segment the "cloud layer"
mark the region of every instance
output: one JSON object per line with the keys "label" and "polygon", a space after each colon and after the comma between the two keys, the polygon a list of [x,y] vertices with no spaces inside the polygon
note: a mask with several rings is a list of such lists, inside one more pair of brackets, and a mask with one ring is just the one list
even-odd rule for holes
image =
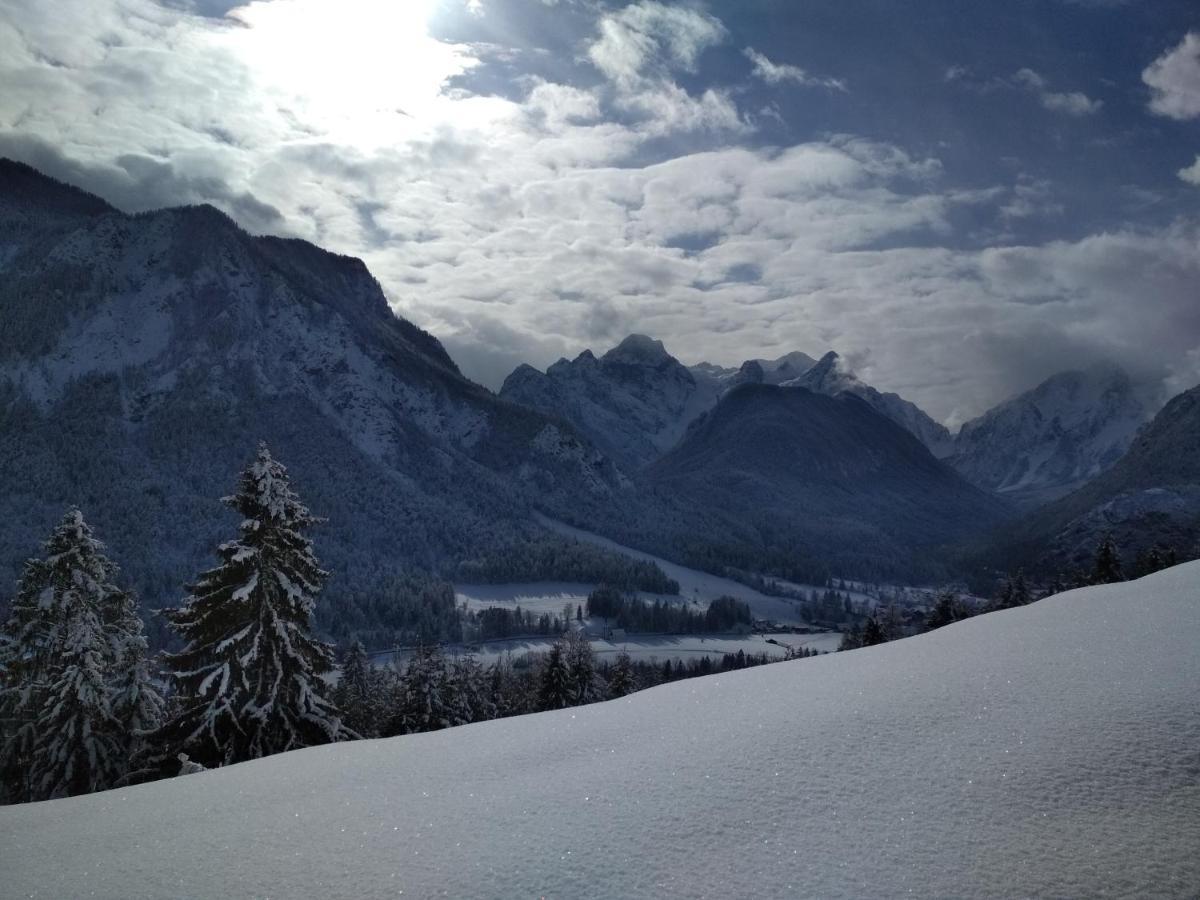
{"label": "cloud layer", "polygon": [[[468,373],[494,386],[521,361],[541,366],[589,346],[602,349],[634,330],[658,335],[684,361],[734,362],[799,349],[816,355],[834,346],[878,387],[903,392],[941,418],[958,421],[1059,369],[1107,355],[1180,385],[1198,378],[1200,247],[1194,220],[1144,223],[1023,243],[1012,240],[1014,223],[1064,220],[1053,182],[1016,166],[974,185],[948,177],[941,146],[912,147],[876,136],[831,131],[778,140],[782,115],[749,87],[849,104],[862,102],[857,87],[751,48],[719,16],[698,7],[648,2],[614,8],[566,3],[538,9],[544,23],[584,22],[552,51],[536,43],[434,39],[427,28],[436,3],[286,0],[190,11],[143,0],[63,0],[55,5],[11,0],[0,15],[0,151],[82,184],[130,211],[183,202],[214,202],[252,230],[293,234],[366,260],[399,311],[441,337]],[[1191,35],[1145,70],[1159,113],[1176,116],[1188,110]],[[1005,80],[1010,97],[1027,91],[1067,122],[1096,116],[1101,103],[1081,93],[1053,91],[1050,79],[1027,67]],[[500,31],[500,8],[456,2],[456,10]]]}
{"label": "cloud layer", "polygon": [[1143,80],[1151,89],[1152,94],[1150,108],[1157,114],[1180,120],[1186,120],[1200,117],[1200,33],[1189,32],[1178,45],[1161,56],[1145,69],[1142,76]]}

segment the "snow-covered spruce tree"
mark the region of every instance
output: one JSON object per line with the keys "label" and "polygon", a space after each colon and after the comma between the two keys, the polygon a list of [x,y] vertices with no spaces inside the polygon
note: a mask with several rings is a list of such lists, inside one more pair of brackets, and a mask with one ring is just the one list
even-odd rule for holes
{"label": "snow-covered spruce tree", "polygon": [[[117,567],[107,558],[78,509],[71,508],[43,546],[43,557],[27,561],[0,640],[0,764],[3,770],[3,795],[8,803],[37,799],[60,793],[96,789],[110,783],[116,775],[118,756],[109,752],[119,726],[110,717],[105,679],[111,674],[114,658],[102,624],[103,610],[124,594],[115,585]],[[74,699],[63,692],[79,691]],[[45,734],[47,727],[61,733]]]}
{"label": "snow-covered spruce tree", "polygon": [[394,720],[388,730],[389,734],[417,733],[442,729],[454,724],[454,709],[456,704],[447,683],[448,677],[445,659],[437,648],[421,646],[408,662],[399,680]]}
{"label": "snow-covered spruce tree", "polygon": [[451,711],[451,725],[459,725],[494,719],[497,714],[496,704],[492,697],[488,675],[475,657],[468,655],[455,659],[451,665],[447,682],[447,696]]}
{"label": "snow-covered spruce tree", "polygon": [[574,692],[563,642],[560,640],[553,645],[547,656],[541,671],[539,697],[539,709],[546,710],[565,708],[572,705]]}
{"label": "snow-covered spruce tree", "polygon": [[631,659],[627,652],[622,651],[617,657],[609,678],[608,687],[608,695],[610,699],[623,697],[635,691],[636,687]]}
{"label": "snow-covered spruce tree", "polygon": [[168,675],[178,696],[178,711],[155,735],[159,760],[167,768],[180,752],[209,768],[349,737],[333,705],[325,699],[325,686],[320,676],[333,667],[331,647],[314,639],[309,631],[315,597],[328,575],[319,566],[303,530],[317,522],[292,491],[285,469],[261,444],[255,461],[242,473],[237,494],[224,500],[243,516],[240,539],[219,546],[220,565],[202,575],[180,607],[163,613],[186,643],[184,650],[166,655]]}
{"label": "snow-covered spruce tree", "polygon": [[571,694],[571,705],[584,705],[599,699],[600,695],[596,685],[595,658],[590,642],[580,632],[569,632],[564,639],[564,655],[568,670]]}
{"label": "snow-covered spruce tree", "polygon": [[363,738],[378,736],[381,725],[380,718],[384,685],[371,665],[362,641],[355,640],[346,653],[337,687],[332,696],[348,728]]}
{"label": "snow-covered spruce tree", "polygon": [[165,704],[152,675],[151,665],[147,657],[147,643],[135,599],[130,592],[116,592],[109,597],[105,606],[106,631],[113,663],[109,683],[112,716],[120,727],[120,740],[123,756],[131,768],[138,765],[146,746],[146,736],[162,724]]}
{"label": "snow-covered spruce tree", "polygon": [[925,624],[926,630],[934,630],[970,617],[971,613],[955,591],[949,589],[940,591],[937,597],[934,606],[927,615]]}
{"label": "snow-covered spruce tree", "polygon": [[1121,564],[1121,558],[1111,533],[1105,533],[1097,549],[1091,580],[1091,584],[1107,584],[1120,582],[1125,580]]}
{"label": "snow-covered spruce tree", "polygon": [[867,619],[862,632],[862,646],[865,647],[873,646],[887,642],[888,638],[887,633],[877,618],[873,615]]}
{"label": "snow-covered spruce tree", "polygon": [[64,607],[65,635],[61,666],[45,692],[35,725],[36,737],[30,771],[32,799],[45,799],[75,795],[104,789],[113,785],[124,769],[125,759],[118,736],[119,725],[113,716],[109,701],[105,658],[108,645],[96,604],[81,594],[75,594]]}

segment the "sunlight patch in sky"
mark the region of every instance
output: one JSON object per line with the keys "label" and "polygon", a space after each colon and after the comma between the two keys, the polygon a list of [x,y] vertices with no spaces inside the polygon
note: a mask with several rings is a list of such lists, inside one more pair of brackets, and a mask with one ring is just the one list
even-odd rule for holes
{"label": "sunlight patch in sky", "polygon": [[[452,105],[444,92],[447,81],[478,64],[467,47],[430,38],[428,26],[439,0],[259,0],[231,11],[229,17],[243,26],[214,31],[212,40],[232,53],[254,76],[258,89],[294,115],[298,130],[311,132],[311,137],[370,150],[414,137],[450,119],[461,125],[485,122],[489,114],[475,105],[466,109]],[[463,121],[468,111],[477,121]]]}

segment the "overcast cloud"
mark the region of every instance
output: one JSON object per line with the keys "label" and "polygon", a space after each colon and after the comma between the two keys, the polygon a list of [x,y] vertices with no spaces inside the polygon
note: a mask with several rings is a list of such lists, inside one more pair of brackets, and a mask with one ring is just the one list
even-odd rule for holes
{"label": "overcast cloud", "polygon": [[[187,202],[212,202],[253,231],[296,235],[366,260],[399,312],[440,336],[467,373],[494,387],[521,361],[540,366],[589,347],[602,351],[635,329],[662,338],[683,361],[736,362],[798,349],[815,355],[836,347],[881,389],[896,390],[953,423],[1062,368],[1109,356],[1178,390],[1200,380],[1200,231],[1193,210],[1199,180],[1200,36],[1176,27],[1130,70],[1065,66],[1051,48],[1005,47],[966,61],[952,54],[891,73],[872,47],[838,53],[821,49],[853,33],[794,37],[730,5],[516,1],[382,3],[371,0],[261,0],[246,6],[142,0],[8,0],[0,12],[0,151],[87,187],[129,211]],[[1129,6],[1061,4],[1064,30],[1081,17],[1135,15]],[[886,93],[897,79],[926,93]]]}

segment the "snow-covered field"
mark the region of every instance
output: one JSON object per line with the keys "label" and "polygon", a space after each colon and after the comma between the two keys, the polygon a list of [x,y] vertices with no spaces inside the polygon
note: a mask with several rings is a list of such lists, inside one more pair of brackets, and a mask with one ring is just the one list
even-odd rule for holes
{"label": "snow-covered field", "polygon": [[772,621],[782,624],[802,624],[804,620],[795,602],[787,598],[769,596],[733,580],[692,569],[617,543],[609,539],[539,515],[539,522],[558,533],[611,550],[632,558],[656,563],[668,576],[680,584],[680,597],[686,600],[695,600],[705,607],[714,599],[728,595],[745,601],[756,618]]}
{"label": "snow-covered field", "polygon": [[[835,652],[843,637],[840,633],[832,632],[812,635],[793,634],[732,636],[728,635],[632,635],[620,640],[611,641],[592,638],[589,642],[600,661],[611,660],[624,651],[635,661],[648,661],[686,660],[703,656],[716,658],[741,650],[748,654],[784,657],[785,645],[825,652]],[[484,643],[472,648],[450,645],[442,649],[449,655],[470,652],[485,666],[490,666],[506,655],[516,658],[528,653],[547,653],[554,643],[554,638],[525,637]],[[372,660],[375,665],[383,665],[391,661],[403,662],[412,651],[402,651],[398,653],[372,653]]]}
{"label": "snow-covered field", "polygon": [[5,896],[70,897],[604,897],[994,897],[1195,896],[1200,880],[1200,563],[1187,564],[1132,583],[1067,592],[1034,605],[971,619],[923,636],[872,648],[669,684],[619,701],[399,738],[316,748],[149,785],[0,811],[0,856]]}
{"label": "snow-covered field", "polygon": [[531,582],[507,584],[455,584],[456,604],[476,611],[489,607],[501,607],[511,609],[519,606],[524,610],[538,614],[561,615],[565,605],[586,605],[587,596],[596,585],[571,582]]}
{"label": "snow-covered field", "polygon": [[[540,614],[561,615],[566,604],[586,607],[587,596],[600,585],[572,582],[526,582],[499,584],[455,584],[456,604],[476,611],[489,607],[499,607],[514,609],[519,606],[524,610]],[[706,609],[712,597],[706,596],[702,599],[680,595],[656,594],[638,590],[635,595],[648,602],[659,600],[671,604],[693,603],[698,610]]]}

